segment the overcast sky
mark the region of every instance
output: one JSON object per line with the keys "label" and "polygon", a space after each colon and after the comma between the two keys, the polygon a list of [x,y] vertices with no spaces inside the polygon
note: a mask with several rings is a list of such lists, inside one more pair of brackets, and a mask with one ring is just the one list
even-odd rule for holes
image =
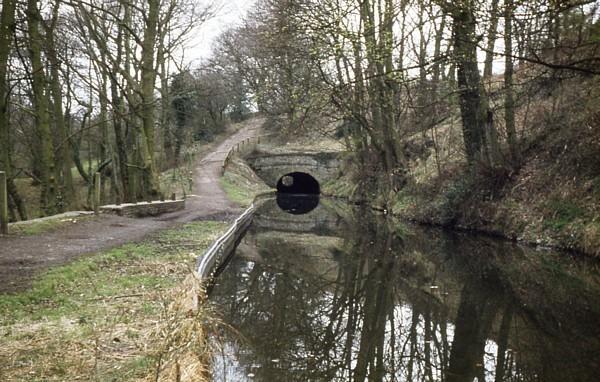
{"label": "overcast sky", "polygon": [[192,40],[192,44],[186,51],[185,55],[187,60],[195,64],[199,63],[202,59],[210,56],[212,43],[220,33],[240,23],[243,17],[255,2],[255,0],[222,0],[222,8],[215,18],[211,19],[201,26],[197,33],[197,36]]}

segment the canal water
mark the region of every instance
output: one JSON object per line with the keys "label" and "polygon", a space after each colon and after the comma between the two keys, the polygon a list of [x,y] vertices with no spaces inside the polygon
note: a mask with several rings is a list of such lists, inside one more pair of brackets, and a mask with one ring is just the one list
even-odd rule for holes
{"label": "canal water", "polygon": [[600,381],[600,281],[598,262],[571,259],[565,254],[527,248],[491,238],[408,225],[334,200],[272,198],[262,202],[251,226],[230,261],[218,277],[209,297],[227,327],[219,335],[220,350],[214,355],[214,380],[219,381],[579,381]]}

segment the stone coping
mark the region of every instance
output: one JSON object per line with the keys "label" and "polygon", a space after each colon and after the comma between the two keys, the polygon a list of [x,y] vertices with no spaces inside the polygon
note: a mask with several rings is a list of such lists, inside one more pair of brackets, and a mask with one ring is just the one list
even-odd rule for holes
{"label": "stone coping", "polygon": [[130,203],[106,205],[100,207],[101,212],[106,213],[112,213],[120,216],[133,217],[158,216],[162,214],[181,210],[185,208],[185,199],[180,199],[176,200],[154,201],[146,202]]}

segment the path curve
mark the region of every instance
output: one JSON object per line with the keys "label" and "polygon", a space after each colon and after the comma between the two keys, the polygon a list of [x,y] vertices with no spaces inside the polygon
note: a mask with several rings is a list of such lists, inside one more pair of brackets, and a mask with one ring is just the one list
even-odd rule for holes
{"label": "path curve", "polygon": [[229,150],[244,139],[257,136],[263,119],[253,119],[244,123],[243,127],[198,161],[194,170],[192,194],[187,197],[185,210],[163,215],[159,217],[138,219],[108,215],[82,219],[72,218],[68,221],[77,221],[53,231],[32,236],[14,237],[0,237],[0,293],[16,291],[27,288],[36,273],[49,267],[64,264],[82,255],[93,253],[119,246],[129,242],[136,242],[152,235],[161,230],[183,223],[199,220],[232,220],[242,211],[239,207],[228,200],[219,183],[222,164]]}

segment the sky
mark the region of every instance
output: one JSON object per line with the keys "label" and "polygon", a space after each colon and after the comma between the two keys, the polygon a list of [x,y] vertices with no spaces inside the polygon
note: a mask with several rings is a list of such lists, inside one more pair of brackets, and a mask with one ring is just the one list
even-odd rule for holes
{"label": "sky", "polygon": [[191,44],[186,50],[185,56],[190,63],[196,64],[211,55],[211,47],[216,38],[224,31],[240,23],[246,13],[252,6],[256,0],[221,0],[221,8],[216,17],[209,20],[198,29],[196,36],[192,39]]}

